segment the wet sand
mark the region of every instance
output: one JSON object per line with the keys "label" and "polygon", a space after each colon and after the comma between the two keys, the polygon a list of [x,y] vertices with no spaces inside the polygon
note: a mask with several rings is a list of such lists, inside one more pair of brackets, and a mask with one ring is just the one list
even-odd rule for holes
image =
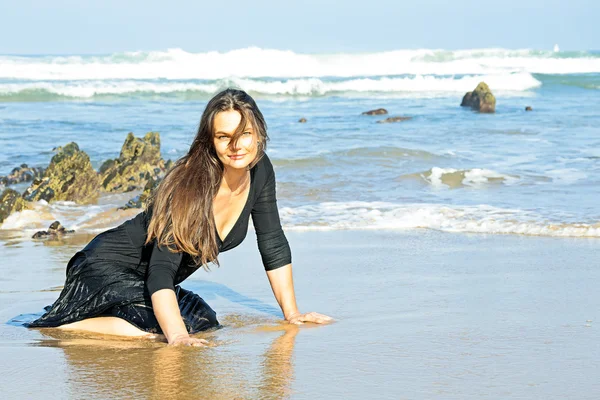
{"label": "wet sand", "polygon": [[14,238],[19,235],[4,231],[0,236],[0,385],[3,399],[43,398],[148,399],[193,398],[230,399],[278,398],[307,399],[323,398],[432,399],[535,399],[596,399],[600,393],[597,372],[600,362],[599,310],[600,240],[440,233],[432,231],[359,231],[287,232],[293,253],[296,291],[301,310],[322,312],[338,319],[333,325],[292,327],[283,323],[262,267],[252,231],[240,247],[221,256],[221,266],[208,273],[199,271],[181,286],[199,293],[215,309],[224,328],[199,335],[212,342],[209,348],[169,348],[164,343],[69,333],[57,330],[31,330],[5,323],[18,315],[38,312],[56,298],[62,284],[66,260],[90,238],[82,235],[59,242],[36,242]]}

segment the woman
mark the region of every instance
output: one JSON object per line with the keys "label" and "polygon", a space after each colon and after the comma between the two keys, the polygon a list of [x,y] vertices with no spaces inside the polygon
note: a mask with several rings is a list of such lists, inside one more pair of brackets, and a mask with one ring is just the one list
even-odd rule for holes
{"label": "woman", "polygon": [[332,318],[316,313],[301,314],[297,309],[293,285],[290,249],[280,224],[275,195],[275,178],[272,165],[264,152],[268,138],[264,119],[254,100],[243,91],[227,89],[210,100],[202,116],[197,134],[187,154],[177,161],[156,190],[145,211],[116,228],[101,233],[69,261],[65,286],[57,300],[42,317],[30,323],[28,327],[56,327],[130,336],[149,336],[154,333],[163,333],[169,344],[202,345],[207,341],[190,337],[192,333],[218,326],[215,312],[198,295],[181,288],[179,284],[201,266],[217,261],[218,254],[236,247],[245,238],[250,214],[254,223],[259,248],[271,287],[287,321],[296,324],[306,322],[325,323]]}

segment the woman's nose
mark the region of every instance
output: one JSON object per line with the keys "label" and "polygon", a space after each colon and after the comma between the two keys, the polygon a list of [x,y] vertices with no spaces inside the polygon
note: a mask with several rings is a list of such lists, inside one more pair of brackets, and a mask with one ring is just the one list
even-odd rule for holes
{"label": "woman's nose", "polygon": [[239,144],[239,140],[237,141],[230,141],[229,147],[232,152],[238,151],[240,148]]}

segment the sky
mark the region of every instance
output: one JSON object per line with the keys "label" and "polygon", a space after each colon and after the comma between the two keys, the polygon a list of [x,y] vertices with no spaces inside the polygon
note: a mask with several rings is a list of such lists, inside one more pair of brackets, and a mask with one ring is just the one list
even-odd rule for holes
{"label": "sky", "polygon": [[366,52],[416,48],[447,49],[498,48],[551,50],[556,43],[563,50],[581,50],[600,49],[600,0],[496,0],[487,2],[482,0],[382,0],[358,1],[304,0],[300,1],[268,0],[241,1],[165,0],[0,0],[0,54],[105,54],[127,51],[145,51],[178,48],[191,52],[225,51],[253,46],[305,53]]}

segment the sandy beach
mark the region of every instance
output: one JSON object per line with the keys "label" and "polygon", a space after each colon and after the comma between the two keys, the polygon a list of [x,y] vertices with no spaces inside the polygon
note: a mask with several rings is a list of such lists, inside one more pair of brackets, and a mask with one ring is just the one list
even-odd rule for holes
{"label": "sandy beach", "polygon": [[595,372],[600,360],[598,272],[596,258],[600,243],[597,239],[579,239],[442,233],[429,230],[405,231],[356,231],[289,232],[288,238],[292,247],[296,287],[300,308],[330,314],[338,320],[330,326],[285,326],[263,271],[252,230],[241,247],[221,256],[222,266],[209,273],[198,271],[182,286],[200,294],[215,309],[224,328],[200,335],[211,342],[210,348],[168,348],[163,343],[64,333],[56,330],[30,330],[16,325],[55,300],[63,280],[65,262],[90,236],[73,236],[60,243],[12,240],[10,231],[2,231],[0,297],[0,320],[5,322],[22,313],[13,323],[0,325],[0,358],[14,361],[0,365],[0,382],[5,398],[187,398],[345,398],[411,399],[416,398],[472,399],[493,398],[594,399],[600,391]]}

